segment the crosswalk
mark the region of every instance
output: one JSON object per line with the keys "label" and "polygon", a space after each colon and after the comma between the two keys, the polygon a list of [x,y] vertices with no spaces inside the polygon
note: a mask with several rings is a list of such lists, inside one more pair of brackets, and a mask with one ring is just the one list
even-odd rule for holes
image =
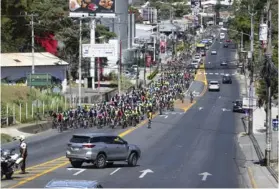
{"label": "crosswalk", "polygon": [[[213,73],[211,72],[207,73],[207,72],[204,74],[208,75],[228,75],[233,76],[238,74],[236,73],[229,74],[227,73]],[[202,74],[204,73],[196,73],[200,75],[201,74]]]}

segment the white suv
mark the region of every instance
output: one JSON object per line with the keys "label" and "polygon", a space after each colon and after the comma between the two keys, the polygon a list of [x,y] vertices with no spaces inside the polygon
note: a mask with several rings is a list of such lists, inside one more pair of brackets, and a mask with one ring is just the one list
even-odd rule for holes
{"label": "white suv", "polygon": [[218,81],[210,81],[209,84],[208,90],[211,91],[220,91],[220,86]]}

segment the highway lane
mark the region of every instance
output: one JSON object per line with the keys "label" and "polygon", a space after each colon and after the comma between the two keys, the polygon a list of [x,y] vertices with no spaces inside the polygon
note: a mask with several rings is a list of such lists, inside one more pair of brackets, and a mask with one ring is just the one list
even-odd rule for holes
{"label": "highway lane", "polygon": [[[64,155],[65,155],[66,145],[66,144],[68,140],[71,136],[72,134],[77,133],[84,132],[85,129],[78,129],[74,130],[71,130],[65,131],[62,133],[58,133],[57,130],[52,130],[33,136],[27,138],[26,141],[28,145],[28,152],[27,167],[33,166],[46,161],[60,157]],[[86,129],[86,131],[91,132],[123,132],[124,130],[119,127],[115,129],[111,129],[108,127],[106,127],[102,129],[97,129],[95,126],[94,128]],[[7,149],[15,148],[17,151],[19,146],[19,141],[14,141],[14,142],[6,144],[0,146],[4,149],[9,148]]]}
{"label": "highway lane", "polygon": [[[237,134],[243,131],[240,121],[240,115],[235,114],[228,110],[232,108],[232,100],[239,97],[240,94],[237,80],[231,85],[221,85],[221,92],[208,92],[190,109],[184,115],[183,113],[171,114],[166,118],[162,116],[155,119],[150,130],[145,127],[140,127],[135,131],[124,137],[130,143],[136,144],[140,146],[142,150],[142,157],[139,162],[139,166],[130,168],[122,164],[117,164],[112,167],[103,169],[96,169],[89,165],[84,165],[85,170],[77,175],[74,175],[75,171],[71,170],[67,170],[68,165],[57,169],[50,173],[44,175],[25,184],[19,187],[25,188],[44,187],[46,183],[53,179],[79,179],[98,180],[106,187],[116,188],[117,187],[148,187],[152,188],[157,187],[210,187],[214,188],[221,187],[249,187],[246,170],[244,167],[244,157],[237,143]],[[229,50],[219,48],[228,57],[233,57],[233,53]],[[221,75],[207,75],[209,80],[221,79]],[[212,174],[207,177],[205,181],[201,181],[203,176],[198,174],[205,172]],[[143,178],[139,178],[143,170],[152,170],[152,173],[147,173]],[[213,58],[209,55],[207,61],[214,59],[220,59],[222,53]],[[232,70],[221,70],[221,71],[232,72]],[[215,71],[221,73],[220,69]],[[214,44],[218,48],[218,44]],[[226,107],[226,111],[222,110]]]}

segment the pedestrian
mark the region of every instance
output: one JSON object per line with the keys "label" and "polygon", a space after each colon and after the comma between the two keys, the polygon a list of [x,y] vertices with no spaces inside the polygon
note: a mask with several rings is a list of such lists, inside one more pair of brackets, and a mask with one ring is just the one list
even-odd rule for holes
{"label": "pedestrian", "polygon": [[21,174],[25,174],[26,173],[25,168],[26,170],[26,161],[28,153],[27,150],[27,145],[25,141],[25,136],[21,135],[19,138],[20,142],[20,155],[23,159],[21,165]]}

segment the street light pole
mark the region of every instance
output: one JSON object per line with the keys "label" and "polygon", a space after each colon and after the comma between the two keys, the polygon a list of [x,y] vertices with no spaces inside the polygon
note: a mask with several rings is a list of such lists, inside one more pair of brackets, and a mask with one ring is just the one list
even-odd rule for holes
{"label": "street light pole", "polygon": [[80,19],[80,24],[79,31],[80,29],[79,36],[79,106],[81,106],[81,79],[82,81],[81,72],[81,65],[82,49],[82,19]]}

